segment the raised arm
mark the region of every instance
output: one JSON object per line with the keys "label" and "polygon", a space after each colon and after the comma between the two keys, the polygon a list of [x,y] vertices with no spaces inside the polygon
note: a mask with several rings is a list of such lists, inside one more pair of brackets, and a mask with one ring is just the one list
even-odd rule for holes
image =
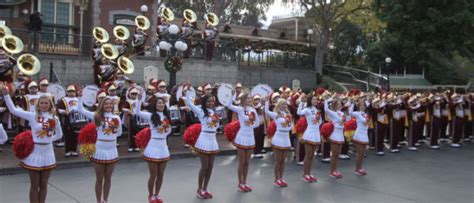
{"label": "raised arm", "polygon": [[276,119],[278,114],[269,110],[269,101],[266,101],[265,104],[265,111],[266,115],[267,115],[272,119]]}
{"label": "raised arm", "polygon": [[93,120],[94,120],[94,114],[96,113],[89,111],[83,107],[82,98],[83,97],[79,97],[78,100],[78,111],[88,118],[88,119]]}
{"label": "raised arm", "polygon": [[24,109],[18,108],[14,105],[10,95],[6,94],[7,95],[4,95],[5,102],[7,106],[7,107],[12,114],[18,117],[22,118],[31,122],[32,118],[34,121],[35,117],[35,113],[33,112],[26,111],[22,110]]}
{"label": "raised arm", "polygon": [[324,101],[324,109],[325,113],[328,113],[330,117],[337,117],[337,113],[333,111],[330,109],[329,108],[329,102],[332,101],[332,98],[329,99]]}
{"label": "raised arm", "polygon": [[135,114],[140,117],[147,120],[149,122],[150,122],[152,114],[149,112],[141,111],[141,101],[137,99],[137,100],[134,101],[136,102],[135,109]]}
{"label": "raised arm", "polygon": [[353,112],[354,114],[354,103],[351,103],[351,104],[348,110],[349,110],[349,115],[354,116]]}
{"label": "raised arm", "polygon": [[55,133],[52,138],[52,140],[53,142],[62,138],[63,137],[63,133],[61,125],[59,120],[56,116],[55,118],[56,122],[55,131]]}
{"label": "raised arm", "polygon": [[237,112],[235,113],[241,114],[243,112],[242,108],[238,106],[234,106],[233,104],[233,100],[231,99],[229,99],[226,104],[226,108],[227,107],[232,111]]}
{"label": "raised arm", "polygon": [[[201,108],[198,107],[194,105],[194,104],[191,100],[191,96],[188,92],[186,95],[186,103],[195,114],[199,117],[203,117],[204,115],[204,113]],[[205,105],[204,103],[203,105]]]}
{"label": "raised arm", "polygon": [[302,102],[300,102],[297,109],[297,113],[300,117],[301,116],[305,115],[306,111],[304,108],[304,103]]}

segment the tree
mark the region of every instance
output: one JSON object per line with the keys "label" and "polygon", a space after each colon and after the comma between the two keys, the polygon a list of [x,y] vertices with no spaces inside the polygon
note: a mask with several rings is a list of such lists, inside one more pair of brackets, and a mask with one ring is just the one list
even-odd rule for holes
{"label": "tree", "polygon": [[226,22],[226,23],[250,26],[254,27],[255,26],[260,27],[263,25],[258,21],[265,20],[265,14],[269,7],[273,2],[272,0],[261,0],[257,1],[241,0],[195,0],[191,1],[173,0],[163,2],[166,6],[170,7],[177,16],[181,17],[184,9],[192,9],[197,15],[198,19],[202,20],[205,14],[210,12],[214,12],[219,18],[220,22]]}
{"label": "tree", "polygon": [[305,16],[310,25],[314,25],[314,29],[316,33],[317,40],[316,45],[315,61],[314,61],[317,74],[322,74],[323,60],[328,51],[328,46],[332,38],[335,34],[342,22],[346,21],[363,22],[365,21],[373,23],[366,23],[364,29],[366,31],[377,30],[384,25],[376,21],[377,19],[372,17],[372,13],[370,7],[372,0],[300,0],[300,4],[307,10]]}
{"label": "tree", "polygon": [[329,63],[334,63],[342,65],[345,65],[349,63],[354,65],[355,61],[361,61],[363,56],[363,52],[367,47],[367,41],[368,39],[363,31],[362,26],[356,25],[355,23],[345,20],[339,25],[335,31],[334,41],[333,39],[334,50],[331,50],[332,54],[330,55],[332,56]]}
{"label": "tree", "polygon": [[[378,45],[381,51],[392,57],[393,61],[401,67],[405,67],[409,70],[419,72],[425,68],[429,80],[438,84],[449,83],[454,84],[459,82],[462,75],[455,76],[455,66],[450,62],[453,56],[453,52],[472,45],[472,34],[474,22],[474,5],[472,1],[458,0],[394,0],[390,1],[376,0],[373,5],[377,15],[386,25],[386,32],[381,36],[381,40]],[[371,53],[376,55],[379,53]]]}

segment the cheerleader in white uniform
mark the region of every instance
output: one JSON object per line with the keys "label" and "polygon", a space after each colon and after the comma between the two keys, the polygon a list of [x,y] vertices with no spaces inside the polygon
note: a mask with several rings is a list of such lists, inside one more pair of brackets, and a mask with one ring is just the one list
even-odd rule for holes
{"label": "cheerleader in white uniform", "polygon": [[350,115],[356,119],[357,125],[352,141],[354,143],[356,150],[356,168],[354,172],[356,175],[363,176],[368,174],[362,167],[364,156],[367,146],[369,142],[368,138],[369,116],[366,112],[366,105],[364,100],[357,102],[357,111],[354,111],[354,104],[350,105],[349,111]]}
{"label": "cheerleader in white uniform", "polygon": [[310,183],[315,182],[318,180],[311,173],[312,166],[315,152],[320,145],[321,140],[320,133],[319,129],[322,122],[321,113],[316,107],[318,103],[318,99],[315,95],[311,95],[307,98],[305,94],[302,94],[301,97],[301,102],[300,102],[297,110],[297,114],[301,116],[305,116],[307,121],[307,127],[300,141],[300,142],[304,144],[305,153],[304,164],[304,170],[303,181]]}
{"label": "cheerleader in white uniform", "polygon": [[116,147],[117,139],[122,133],[122,122],[119,116],[114,114],[114,105],[111,98],[105,96],[100,102],[96,112],[92,112],[85,109],[83,107],[82,99],[79,99],[78,110],[80,112],[95,123],[97,132],[96,150],[91,160],[94,164],[95,168],[96,176],[95,190],[97,202],[107,202],[111,186],[111,178],[115,164],[118,160],[118,152]]}
{"label": "cheerleader in white uniform", "polygon": [[28,170],[31,184],[29,196],[30,202],[45,202],[46,198],[48,181],[52,169],[56,167],[56,163],[54,151],[52,143],[62,138],[63,134],[59,120],[56,116],[53,103],[48,95],[39,97],[34,112],[25,111],[20,108],[15,107],[12,100],[8,94],[8,92],[3,85],[0,88],[4,97],[7,107],[12,114],[29,122],[31,128],[34,145],[34,148],[31,154],[20,162],[20,166]]}
{"label": "cheerleader in white uniform", "polygon": [[274,185],[278,187],[286,187],[288,186],[287,182],[283,180],[283,176],[285,164],[285,159],[288,151],[291,147],[290,136],[290,132],[294,126],[292,117],[289,111],[287,101],[284,99],[279,99],[277,102],[273,111],[269,111],[269,103],[267,98],[265,98],[265,112],[276,124],[276,132],[272,138],[271,142],[275,157],[275,169],[274,167],[275,178]]}
{"label": "cheerleader in white uniform", "polygon": [[166,100],[161,97],[157,97],[150,102],[150,112],[141,111],[141,102],[136,99],[135,111],[137,116],[145,120],[149,125],[151,132],[151,137],[144,151],[143,155],[145,160],[148,161],[148,166],[150,175],[148,181],[149,202],[163,202],[159,194],[163,180],[163,175],[166,167],[167,161],[171,159],[167,143],[167,136],[171,133],[170,116],[166,104]]}
{"label": "cheerleader in white uniform", "polygon": [[232,99],[229,99],[226,105],[229,109],[237,114],[240,125],[240,128],[233,142],[233,144],[237,147],[237,151],[239,159],[238,172],[238,182],[239,180],[238,190],[241,192],[249,192],[253,190],[246,182],[249,167],[249,163],[253,149],[255,148],[254,128],[258,127],[260,123],[259,118],[256,111],[252,106],[253,102],[252,97],[250,97],[248,93],[243,93],[240,97],[240,102],[241,106],[234,106]]}
{"label": "cheerleader in white uniform", "polygon": [[[341,113],[342,105],[341,101],[337,100],[333,100],[333,97],[324,101],[324,108],[325,112],[329,117],[334,126],[334,130],[330,136],[329,141],[331,144],[331,160],[330,164],[331,170],[329,176],[333,178],[342,178],[342,174],[337,170],[337,162],[341,149],[342,144],[345,142],[343,132],[344,124],[346,121],[346,117],[342,111]],[[335,112],[329,108],[329,102],[333,102],[331,104]]]}
{"label": "cheerleader in white uniform", "polygon": [[3,127],[3,124],[0,123],[0,144],[3,145],[8,139],[8,137],[6,132]]}
{"label": "cheerleader in white uniform", "polygon": [[209,95],[204,95],[201,99],[201,107],[197,107],[191,100],[191,94],[188,92],[186,95],[186,103],[195,114],[198,118],[201,124],[201,131],[199,136],[195,144],[194,149],[197,153],[198,151],[201,161],[201,168],[199,172],[198,184],[197,197],[203,199],[211,198],[214,196],[207,189],[210,178],[212,173],[215,156],[219,151],[218,144],[216,138],[216,131],[219,126],[219,117],[215,110],[216,100],[215,96]]}

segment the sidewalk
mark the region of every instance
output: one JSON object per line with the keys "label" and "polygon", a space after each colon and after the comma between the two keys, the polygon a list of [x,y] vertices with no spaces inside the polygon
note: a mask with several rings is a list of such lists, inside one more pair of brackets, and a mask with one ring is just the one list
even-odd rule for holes
{"label": "sidewalk", "polygon": [[[0,176],[3,175],[23,173],[27,172],[19,166],[19,160],[14,155],[12,149],[11,144],[0,146],[3,150],[0,154]],[[64,147],[55,147],[55,152],[57,164],[58,165],[57,169],[84,167],[90,165],[90,163],[81,157],[64,157]],[[189,148],[185,148],[182,136],[173,136],[168,137],[168,145],[172,158],[188,158],[194,156]],[[127,137],[125,136],[119,138],[118,143],[120,143],[120,147],[118,147],[120,162],[136,162],[143,161],[142,156],[140,152],[128,152]],[[221,151],[218,155],[227,155],[236,153],[235,148],[230,142],[228,142],[224,135],[218,133],[217,138],[218,143]]]}

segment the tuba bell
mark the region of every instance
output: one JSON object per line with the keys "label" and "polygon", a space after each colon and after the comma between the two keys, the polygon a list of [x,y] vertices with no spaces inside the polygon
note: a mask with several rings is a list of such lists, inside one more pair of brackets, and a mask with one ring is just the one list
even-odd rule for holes
{"label": "tuba bell", "polygon": [[109,39],[109,35],[108,33],[104,28],[100,27],[95,27],[93,30],[93,35],[96,40],[102,43],[104,43],[108,41]]}
{"label": "tuba bell", "polygon": [[140,15],[135,18],[135,23],[137,27],[138,28],[142,30],[146,30],[150,28],[150,22],[149,20],[146,16]]}
{"label": "tuba bell", "polygon": [[169,22],[173,21],[175,17],[173,11],[167,7],[163,7],[161,10],[161,17],[165,18],[168,22]]}
{"label": "tuba bell", "polygon": [[118,59],[118,66],[121,71],[125,74],[132,74],[134,71],[134,65],[132,61],[128,58],[124,56],[123,56]]}
{"label": "tuba bell", "polygon": [[130,37],[130,33],[128,29],[124,26],[118,25],[120,26],[115,26],[113,29],[113,33],[116,38],[124,41],[128,39]]}
{"label": "tuba bell", "polygon": [[5,50],[6,51],[12,54],[16,54],[21,52],[23,50],[24,46],[23,42],[17,37],[13,35],[5,35],[1,40],[1,45]]}
{"label": "tuba bell", "polygon": [[35,56],[31,54],[23,54],[18,58],[17,63],[17,65],[20,71],[26,75],[30,75],[29,76],[37,74],[40,70],[41,66],[41,64],[38,58]]}
{"label": "tuba bell", "polygon": [[114,60],[118,57],[119,53],[118,49],[113,45],[109,43],[108,43],[101,45],[101,52],[103,56],[110,60]]}
{"label": "tuba bell", "polygon": [[11,35],[11,30],[9,29],[10,28],[4,25],[0,25],[0,40],[6,36],[9,35]]}
{"label": "tuba bell", "polygon": [[185,9],[183,12],[183,17],[190,23],[196,22],[197,18],[197,16],[194,11],[193,11],[190,9]]}
{"label": "tuba bell", "polygon": [[209,13],[205,15],[205,19],[207,23],[208,23],[214,27],[215,27],[219,24],[219,20],[217,15],[213,13]]}

